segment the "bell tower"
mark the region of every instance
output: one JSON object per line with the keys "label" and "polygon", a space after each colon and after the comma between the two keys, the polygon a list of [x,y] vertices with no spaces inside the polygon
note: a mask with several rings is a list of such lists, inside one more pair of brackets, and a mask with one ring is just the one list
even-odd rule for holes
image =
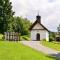
{"label": "bell tower", "polygon": [[41,23],[41,16],[39,14],[36,16],[36,20],[40,23]]}

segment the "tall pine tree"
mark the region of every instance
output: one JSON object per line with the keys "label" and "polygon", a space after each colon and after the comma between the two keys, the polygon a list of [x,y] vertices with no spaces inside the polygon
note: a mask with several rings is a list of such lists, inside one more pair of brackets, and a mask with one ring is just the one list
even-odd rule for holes
{"label": "tall pine tree", "polygon": [[1,0],[0,3],[0,33],[3,33],[8,30],[8,25],[11,19],[9,18],[13,17],[14,13],[12,10],[12,6],[11,5],[12,3],[8,0]]}

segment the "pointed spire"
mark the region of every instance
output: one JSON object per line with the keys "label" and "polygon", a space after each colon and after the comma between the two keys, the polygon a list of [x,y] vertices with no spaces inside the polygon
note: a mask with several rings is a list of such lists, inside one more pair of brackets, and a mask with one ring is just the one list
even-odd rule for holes
{"label": "pointed spire", "polygon": [[39,15],[39,10],[38,12],[38,17]]}
{"label": "pointed spire", "polygon": [[38,10],[38,16],[37,14],[36,19],[40,24],[41,22],[41,15],[40,17],[39,12]]}

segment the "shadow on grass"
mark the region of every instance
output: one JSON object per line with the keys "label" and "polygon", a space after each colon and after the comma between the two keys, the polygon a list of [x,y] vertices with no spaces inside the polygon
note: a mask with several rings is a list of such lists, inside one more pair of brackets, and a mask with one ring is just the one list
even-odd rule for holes
{"label": "shadow on grass", "polygon": [[56,54],[51,54],[48,56],[46,56],[55,60],[60,60],[60,53]]}

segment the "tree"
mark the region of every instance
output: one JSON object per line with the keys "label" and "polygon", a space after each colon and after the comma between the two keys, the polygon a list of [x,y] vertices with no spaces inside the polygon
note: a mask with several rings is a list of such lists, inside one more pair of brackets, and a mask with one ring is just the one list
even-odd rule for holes
{"label": "tree", "polygon": [[49,41],[55,41],[56,36],[54,32],[49,32]]}
{"label": "tree", "polygon": [[29,32],[29,28],[31,24],[30,21],[24,18],[20,17],[15,17],[11,19],[13,21],[11,22],[10,22],[9,26],[10,30],[8,31],[12,31],[21,33],[21,35],[27,35],[31,32]]}
{"label": "tree", "polygon": [[60,23],[59,26],[57,28],[58,32],[60,32]]}
{"label": "tree", "polygon": [[58,33],[59,38],[60,36],[60,23],[59,26],[57,27]]}
{"label": "tree", "polygon": [[12,6],[11,5],[12,3],[8,0],[1,0],[0,3],[0,33],[2,33],[8,30],[8,25],[11,19],[9,18],[13,17],[14,13],[12,10]]}

